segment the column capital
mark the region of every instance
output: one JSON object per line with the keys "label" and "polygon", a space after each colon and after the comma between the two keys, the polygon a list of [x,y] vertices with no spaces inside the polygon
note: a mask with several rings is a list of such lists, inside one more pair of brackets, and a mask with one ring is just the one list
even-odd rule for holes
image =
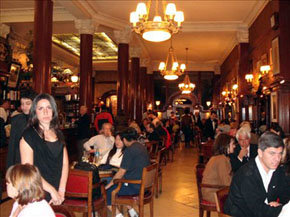
{"label": "column capital", "polygon": [[8,37],[7,36],[10,32],[10,26],[7,25],[2,23],[0,26],[0,36],[4,38]]}
{"label": "column capital", "polygon": [[143,67],[148,67],[150,63],[150,59],[148,58],[144,58],[140,59],[140,66]]}
{"label": "column capital", "polygon": [[236,39],[238,43],[248,43],[249,41],[249,33],[248,29],[241,29],[239,30],[238,30],[236,35]]}
{"label": "column capital", "polygon": [[135,57],[140,58],[141,54],[141,48],[139,47],[130,47],[129,50],[130,58],[131,58]]}
{"label": "column capital", "polygon": [[131,35],[132,31],[130,27],[128,26],[127,26],[122,30],[116,30],[115,29],[114,34],[116,41],[118,44],[121,43],[129,44],[129,43],[131,39]]}
{"label": "column capital", "polygon": [[93,35],[96,29],[98,28],[99,24],[95,22],[91,19],[78,19],[76,20],[75,21],[75,28],[78,29],[80,35],[81,34],[89,34]]}

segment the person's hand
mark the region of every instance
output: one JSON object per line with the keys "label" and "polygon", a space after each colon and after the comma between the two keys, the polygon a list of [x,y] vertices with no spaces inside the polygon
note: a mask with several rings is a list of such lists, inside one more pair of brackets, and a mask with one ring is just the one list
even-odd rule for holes
{"label": "person's hand", "polygon": [[113,181],[109,182],[105,187],[105,190],[109,189],[113,184]]}
{"label": "person's hand", "polygon": [[63,203],[64,197],[63,200],[61,196],[54,188],[51,193],[50,191],[51,198],[52,198],[49,203],[50,204],[57,205],[61,205],[62,201]]}
{"label": "person's hand", "polygon": [[242,158],[248,154],[248,149],[246,148],[242,148],[240,151],[240,152],[238,156],[240,159],[244,159]]}
{"label": "person's hand", "polygon": [[272,207],[277,207],[281,205],[281,204],[275,201],[270,202],[268,205],[270,205]]}
{"label": "person's hand", "polygon": [[65,200],[65,190],[61,188],[59,188],[58,193],[60,196],[62,200],[61,203]]}
{"label": "person's hand", "polygon": [[96,151],[96,149],[93,149],[89,150],[89,153],[95,153]]}

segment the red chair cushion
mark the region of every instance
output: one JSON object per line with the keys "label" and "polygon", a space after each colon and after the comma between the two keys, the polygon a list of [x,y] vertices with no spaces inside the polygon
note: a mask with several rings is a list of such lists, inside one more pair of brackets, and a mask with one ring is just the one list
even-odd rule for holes
{"label": "red chair cushion", "polygon": [[70,174],[69,175],[66,187],[66,191],[72,193],[88,193],[88,177],[83,176],[79,176]]}
{"label": "red chair cushion", "polygon": [[201,203],[201,205],[211,206],[215,207],[216,205],[216,204],[206,200],[202,200]]}
{"label": "red chair cushion", "polygon": [[59,213],[55,213],[56,217],[67,217],[63,214]]}

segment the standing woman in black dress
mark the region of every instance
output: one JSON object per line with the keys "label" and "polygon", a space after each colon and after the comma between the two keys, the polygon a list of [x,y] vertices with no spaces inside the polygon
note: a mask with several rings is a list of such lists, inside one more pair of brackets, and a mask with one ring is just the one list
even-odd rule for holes
{"label": "standing woman in black dress", "polygon": [[57,108],[56,102],[52,96],[48,94],[39,94],[34,100],[30,111],[30,115],[27,128],[23,133],[20,143],[20,147],[21,163],[23,164],[28,163],[37,166],[41,174],[44,190],[47,192],[46,197],[47,201],[55,205],[59,205],[64,201],[64,197],[69,168],[69,164],[67,150],[65,144],[63,135],[59,127]]}

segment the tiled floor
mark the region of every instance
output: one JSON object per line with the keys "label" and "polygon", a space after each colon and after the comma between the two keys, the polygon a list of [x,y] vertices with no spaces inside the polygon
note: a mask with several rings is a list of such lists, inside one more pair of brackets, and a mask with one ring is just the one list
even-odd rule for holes
{"label": "tiled floor", "polygon": [[[154,200],[154,217],[193,217],[198,216],[198,205],[197,190],[195,182],[194,171],[194,166],[197,162],[197,149],[185,149],[182,147],[176,150],[174,162],[166,165],[163,170],[163,191],[159,198]],[[8,217],[11,209],[12,201],[2,204],[0,212],[0,217]],[[149,205],[145,205],[145,217],[149,216]],[[217,217],[217,213],[212,213],[211,217]]]}

